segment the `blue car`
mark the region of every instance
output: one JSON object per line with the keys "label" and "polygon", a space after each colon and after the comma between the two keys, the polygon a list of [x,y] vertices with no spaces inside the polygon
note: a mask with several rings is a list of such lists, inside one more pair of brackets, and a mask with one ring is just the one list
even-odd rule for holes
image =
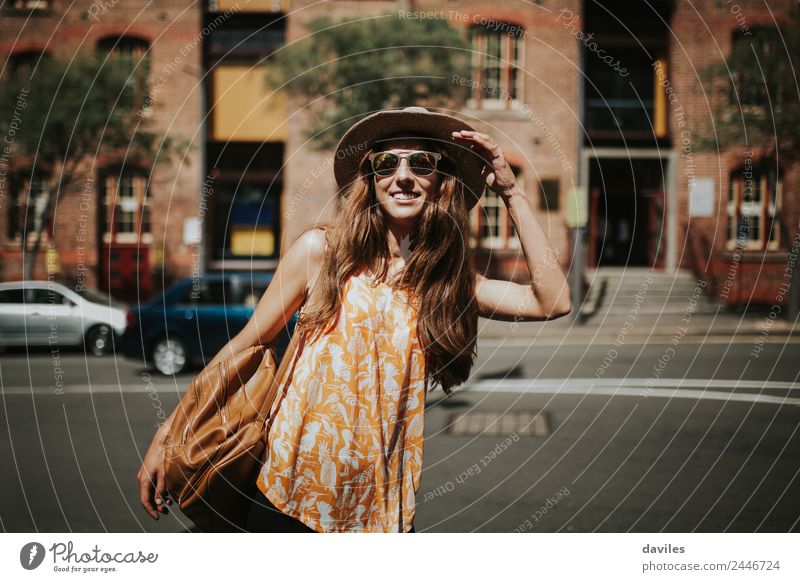
{"label": "blue car", "polygon": [[[204,366],[245,326],[272,278],[272,273],[220,273],[182,279],[149,302],[127,312],[127,328],[117,349],[126,357],[141,361],[166,375],[177,374],[194,366]],[[278,358],[284,354],[298,317],[296,312],[289,324],[279,336],[276,347]]]}

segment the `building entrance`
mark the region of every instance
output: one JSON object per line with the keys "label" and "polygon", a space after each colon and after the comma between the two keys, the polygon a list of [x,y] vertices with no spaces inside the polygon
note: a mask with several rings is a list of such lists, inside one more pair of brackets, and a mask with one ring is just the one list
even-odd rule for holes
{"label": "building entrance", "polygon": [[589,266],[639,266],[663,268],[666,251],[666,192],[667,160],[658,158],[641,159],[629,158],[595,158],[590,161],[589,185],[590,205],[589,246]]}

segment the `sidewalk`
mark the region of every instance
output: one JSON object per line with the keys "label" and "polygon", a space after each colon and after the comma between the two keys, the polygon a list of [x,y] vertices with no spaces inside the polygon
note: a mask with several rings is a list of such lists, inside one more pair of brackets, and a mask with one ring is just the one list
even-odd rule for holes
{"label": "sidewalk", "polygon": [[759,337],[782,338],[800,341],[800,324],[776,317],[770,319],[769,312],[756,314],[729,313],[724,305],[715,313],[678,314],[672,313],[631,313],[624,315],[600,313],[581,324],[573,320],[573,314],[552,321],[512,323],[481,318],[478,325],[480,340],[493,339],[533,339],[550,343],[612,343],[618,338],[624,338],[624,342],[643,341],[662,342],[689,337],[699,340],[706,338],[710,341],[718,341],[726,338],[756,341]]}
{"label": "sidewalk", "polygon": [[606,343],[639,341],[656,342],[680,341],[684,338],[717,343],[731,341],[759,343],[779,338],[785,341],[800,342],[800,327],[797,320],[789,322],[778,307],[751,306],[745,313],[740,309],[735,311],[707,296],[703,290],[704,284],[687,271],[655,272],[645,268],[623,268],[606,267],[590,272],[588,297],[575,309],[581,312],[578,318],[575,313],[553,321],[518,323],[479,319],[479,339],[517,341],[523,344],[533,339],[538,343],[565,344]]}

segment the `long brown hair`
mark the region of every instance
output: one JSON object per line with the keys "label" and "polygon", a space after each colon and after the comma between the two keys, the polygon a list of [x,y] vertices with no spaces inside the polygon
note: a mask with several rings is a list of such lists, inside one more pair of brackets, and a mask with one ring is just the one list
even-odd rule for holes
{"label": "long brown hair", "polygon": [[[463,181],[456,179],[457,167],[445,149],[432,144],[428,149],[443,154],[438,166],[440,178],[437,192],[427,201],[411,236],[411,254],[395,287],[409,292],[417,301],[417,330],[425,358],[425,377],[440,385],[447,394],[467,380],[475,358],[478,312],[475,297],[475,277],[469,245],[468,212],[464,203]],[[313,334],[327,332],[337,324],[344,286],[348,279],[366,266],[380,265],[375,277],[384,282],[388,273],[390,254],[387,237],[387,223],[382,208],[377,204],[368,156],[371,150],[361,158],[358,174],[344,191],[336,224],[326,229],[328,243],[322,267],[314,289],[314,298],[304,309],[298,324]]]}

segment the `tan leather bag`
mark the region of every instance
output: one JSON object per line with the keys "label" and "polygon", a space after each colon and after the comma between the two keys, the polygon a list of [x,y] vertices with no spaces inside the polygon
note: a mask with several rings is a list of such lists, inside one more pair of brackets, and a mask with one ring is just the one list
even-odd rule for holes
{"label": "tan leather bag", "polygon": [[[185,515],[204,531],[238,531],[243,530],[251,503],[256,480],[265,452],[268,431],[271,425],[270,412],[279,388],[288,384],[304,339],[302,332],[296,329],[277,371],[275,349],[270,345],[256,345],[202,370],[193,380],[180,402],[166,443],[164,463],[166,489]],[[291,372],[286,373],[291,362]]]}

